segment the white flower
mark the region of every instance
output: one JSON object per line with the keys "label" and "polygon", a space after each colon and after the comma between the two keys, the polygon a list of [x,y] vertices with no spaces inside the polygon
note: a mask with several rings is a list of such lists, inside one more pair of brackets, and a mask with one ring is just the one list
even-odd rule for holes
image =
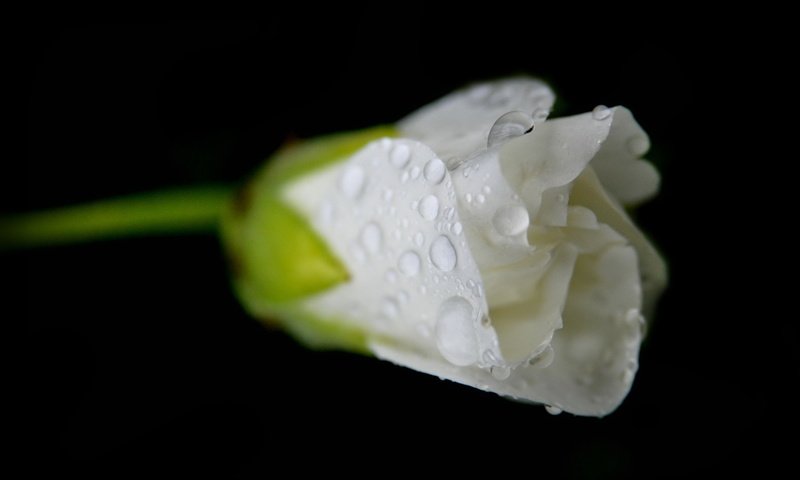
{"label": "white flower", "polygon": [[396,130],[377,130],[328,138],[288,151],[266,167],[249,188],[249,200],[226,220],[226,237],[239,271],[235,281],[245,305],[259,317],[276,319],[307,343],[365,350],[392,362],[499,394],[550,406],[549,410],[600,416],[615,410],[629,390],[636,370],[644,322],[666,281],[665,263],[621,208],[641,202],[657,192],[659,177],[652,165],[638,158],[648,150],[648,139],[627,109],[599,107],[584,115],[545,121],[555,98],[549,88],[538,80],[511,79],[474,86],[450,95],[401,120]]}

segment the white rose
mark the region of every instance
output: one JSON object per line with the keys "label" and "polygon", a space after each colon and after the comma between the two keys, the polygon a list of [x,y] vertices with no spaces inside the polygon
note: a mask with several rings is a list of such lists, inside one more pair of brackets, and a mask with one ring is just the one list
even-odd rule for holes
{"label": "white rose", "polygon": [[224,233],[234,265],[235,285],[247,309],[261,318],[276,321],[309,345],[362,351],[420,371],[521,400],[546,404],[549,411],[600,416],[613,411],[625,397],[635,376],[644,323],[666,281],[665,263],[621,208],[639,203],[657,192],[659,177],[653,166],[638,158],[648,150],[648,139],[627,109],[599,107],[584,115],[545,121],[555,98],[549,88],[538,80],[512,79],[473,86],[450,95],[414,113],[393,127],[323,138],[284,150],[254,179],[225,220]]}

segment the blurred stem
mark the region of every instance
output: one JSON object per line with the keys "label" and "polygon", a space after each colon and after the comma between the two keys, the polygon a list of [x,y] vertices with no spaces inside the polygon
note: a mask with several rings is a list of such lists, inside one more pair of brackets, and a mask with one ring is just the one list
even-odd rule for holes
{"label": "blurred stem", "polygon": [[222,212],[232,194],[233,188],[220,186],[202,187],[153,192],[43,211],[21,214],[0,219],[0,250],[59,245],[123,237],[157,234],[195,233],[212,232],[216,230]]}

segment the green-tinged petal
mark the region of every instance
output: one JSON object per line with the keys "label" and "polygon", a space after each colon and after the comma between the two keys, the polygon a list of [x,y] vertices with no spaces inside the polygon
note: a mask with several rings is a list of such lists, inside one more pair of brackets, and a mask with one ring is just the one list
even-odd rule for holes
{"label": "green-tinged petal", "polygon": [[311,313],[302,308],[301,300],[348,280],[351,276],[345,265],[330,249],[327,242],[310,227],[309,220],[283,201],[281,191],[288,182],[305,174],[346,159],[372,139],[392,135],[393,129],[383,127],[356,132],[329,136],[294,144],[278,152],[253,179],[238,194],[223,217],[223,236],[231,263],[235,286],[245,307],[253,314],[267,321],[279,321],[302,340],[313,346],[336,346],[351,349],[360,349],[363,344],[358,331],[342,327],[342,322],[329,319],[317,312]]}

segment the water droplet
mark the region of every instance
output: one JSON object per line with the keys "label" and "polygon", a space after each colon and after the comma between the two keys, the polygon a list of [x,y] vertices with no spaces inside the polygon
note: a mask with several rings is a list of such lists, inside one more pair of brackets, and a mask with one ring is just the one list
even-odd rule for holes
{"label": "water droplet", "polygon": [[457,263],[457,256],[455,248],[448,237],[443,235],[435,239],[432,243],[430,249],[430,258],[435,267],[444,272],[448,272],[453,270]]}
{"label": "water droplet", "polygon": [[408,292],[404,290],[400,290],[398,293],[398,299],[400,303],[405,304],[409,302],[410,300],[410,296]]}
{"label": "water droplet", "polygon": [[483,362],[489,365],[497,365],[501,363],[495,353],[491,350],[488,349],[483,352],[482,359],[483,357]]}
{"label": "water droplet", "polygon": [[457,222],[453,224],[452,231],[455,235],[459,235],[462,233],[463,229],[463,227],[461,223],[459,222]]}
{"label": "water droplet", "polygon": [[410,175],[408,171],[403,171],[403,173],[401,175],[401,183],[403,184],[407,183],[410,177]]}
{"label": "water droplet", "polygon": [[451,297],[439,307],[435,332],[437,347],[444,358],[451,363],[458,366],[467,366],[476,362],[478,354],[478,343],[473,323],[473,307],[464,297]]}
{"label": "water droplet", "polygon": [[378,253],[381,248],[383,240],[383,234],[380,226],[373,222],[369,222],[362,230],[361,235],[361,242],[368,252],[372,254]]}
{"label": "water droplet", "polygon": [[397,273],[394,269],[390,269],[386,271],[385,276],[385,280],[389,283],[395,283],[397,279]]}
{"label": "water droplet", "polygon": [[388,297],[383,300],[381,307],[381,313],[388,318],[393,319],[398,317],[400,311],[400,307],[397,301],[390,297]]}
{"label": "water droplet", "polygon": [[383,195],[383,199],[386,203],[390,203],[392,201],[394,194],[392,190],[390,189],[386,189],[388,190],[385,190]]}
{"label": "water droplet", "polygon": [[423,233],[421,232],[417,232],[414,236],[414,242],[416,246],[421,247],[424,243],[425,238]]}
{"label": "water droplet", "polygon": [[608,118],[612,113],[610,109],[604,105],[599,105],[594,108],[592,112],[592,116],[594,119],[599,121]]}
{"label": "water droplet", "polygon": [[422,338],[427,339],[431,337],[431,329],[427,324],[423,323],[418,323],[415,328],[417,332]]}
{"label": "water droplet", "polygon": [[416,179],[419,177],[421,170],[418,166],[414,166],[410,171],[410,175],[411,179]]}
{"label": "water droplet", "polygon": [[513,138],[521,136],[532,131],[534,127],[534,122],[532,117],[526,113],[518,111],[513,111],[505,114],[496,120],[489,133],[486,145],[490,148],[494,146],[502,144]]}
{"label": "water droplet", "polygon": [[383,149],[388,152],[391,147],[392,143],[392,139],[388,138],[385,137],[380,140],[380,144]]}
{"label": "water droplet", "polygon": [[486,197],[482,194],[478,194],[475,199],[476,199],[477,203],[481,204],[485,203]]}
{"label": "water droplet", "polygon": [[342,193],[347,197],[351,199],[355,199],[360,196],[363,190],[365,181],[365,174],[362,168],[354,165],[347,168],[340,178],[339,181],[339,187]]}
{"label": "water droplet", "polygon": [[649,150],[650,146],[649,140],[645,137],[641,135],[635,135],[628,139],[626,143],[627,147],[631,154],[638,156],[645,154]]}
{"label": "water droplet", "polygon": [[548,344],[540,353],[529,360],[528,365],[533,367],[542,369],[548,367],[552,364],[555,355],[552,346]]}
{"label": "water droplet", "polygon": [[564,411],[560,408],[555,406],[550,405],[546,405],[545,408],[547,412],[548,413],[552,415],[558,415],[562,413]]}
{"label": "water droplet", "polygon": [[[487,315],[483,315],[481,318],[480,322],[483,327],[487,328],[491,326],[491,320],[489,316]],[[473,293],[474,295],[474,290]]]}
{"label": "water droplet", "polygon": [[421,260],[419,256],[416,252],[410,250],[402,253],[398,260],[398,270],[406,276],[415,276],[420,272]]}
{"label": "water droplet", "polygon": [[416,210],[418,208],[419,202],[418,200],[415,200],[411,202],[410,207],[412,210]]}
{"label": "water droplet", "polygon": [[507,366],[494,365],[489,369],[493,377],[498,380],[505,380],[509,377],[511,373],[511,369]]}
{"label": "water droplet", "polygon": [[467,203],[471,203],[473,199],[473,197],[471,193],[466,193],[465,196],[465,200]]}
{"label": "water droplet", "polygon": [[424,168],[423,173],[425,179],[430,183],[435,185],[440,183],[444,179],[446,168],[444,162],[438,158],[433,158],[427,162]]}
{"label": "water droplet", "polygon": [[482,190],[487,195],[489,195],[490,194],[492,190],[490,186],[489,185],[485,185]]}
{"label": "water droplet", "polygon": [[527,210],[523,207],[519,205],[507,205],[497,209],[492,219],[492,223],[497,232],[505,236],[514,236],[522,233],[526,231],[529,225],[529,216]]}
{"label": "water droplet", "polygon": [[395,167],[399,168],[403,168],[409,162],[411,155],[410,149],[407,145],[403,144],[397,144],[392,149],[389,156],[390,157],[390,161]]}
{"label": "water droplet", "polygon": [[418,211],[419,213],[425,220],[432,221],[438,216],[439,210],[439,199],[434,195],[428,195],[421,199],[419,204]]}

